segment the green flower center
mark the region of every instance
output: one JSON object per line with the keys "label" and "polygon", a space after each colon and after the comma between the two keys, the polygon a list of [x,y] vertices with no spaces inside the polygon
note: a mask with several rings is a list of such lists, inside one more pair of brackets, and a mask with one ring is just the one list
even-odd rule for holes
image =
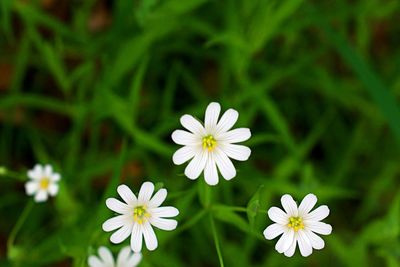
{"label": "green flower center", "polygon": [[46,177],[45,177],[41,179],[39,185],[40,189],[44,190],[48,189],[50,183],[50,179]]}
{"label": "green flower center", "polygon": [[301,229],[304,229],[303,219],[300,217],[296,217],[292,216],[294,217],[290,217],[289,222],[287,226],[290,228],[293,228],[295,232],[296,232]]}
{"label": "green flower center", "polygon": [[133,218],[135,222],[139,224],[143,224],[146,220],[146,219],[150,217],[150,215],[147,211],[145,206],[138,206],[134,208],[133,214]]}
{"label": "green flower center", "polygon": [[202,143],[203,149],[206,149],[211,152],[212,151],[215,149],[217,143],[213,136],[212,135],[208,135],[203,138]]}

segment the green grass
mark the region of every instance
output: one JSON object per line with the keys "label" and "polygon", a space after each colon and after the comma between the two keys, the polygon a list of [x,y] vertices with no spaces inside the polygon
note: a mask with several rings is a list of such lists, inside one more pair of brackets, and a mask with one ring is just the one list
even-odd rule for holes
{"label": "green grass", "polygon": [[[314,1],[288,0],[220,1],[202,0],[68,1],[66,5],[49,1],[33,1],[1,0],[0,8],[0,165],[8,170],[0,173],[0,266],[86,266],[88,256],[96,252],[99,246],[109,246],[115,253],[129,242],[116,246],[109,242],[110,234],[102,231],[101,224],[113,214],[105,206],[105,198],[117,196],[116,186],[124,182],[137,192],[142,182],[148,180],[168,189],[167,205],[176,206],[180,211],[178,229],[172,232],[156,231],[160,247],[154,252],[144,251],[143,267],[274,266],[372,266],[400,267],[400,113],[398,101],[400,94],[400,26],[398,19],[400,4],[397,0]],[[178,147],[170,138],[172,131],[181,127],[178,119],[184,114],[191,114],[202,120],[206,106],[213,101],[221,102],[223,110],[234,108],[241,113],[236,127],[250,127],[253,137],[245,143],[253,150],[247,162],[235,162],[238,176],[228,183],[222,179],[216,188],[207,186],[202,179],[191,181],[183,175],[184,167],[172,165],[172,155]],[[271,222],[265,213],[270,206],[280,206],[280,195],[290,193],[299,201],[309,192],[316,194],[320,205],[327,204],[332,212],[325,221],[333,225],[333,233],[325,239],[326,247],[305,259],[297,252],[291,259],[279,254],[274,249],[276,241],[266,241],[261,233]],[[37,204],[23,192],[27,171],[37,162],[52,164],[63,176],[59,195],[45,204]]]}

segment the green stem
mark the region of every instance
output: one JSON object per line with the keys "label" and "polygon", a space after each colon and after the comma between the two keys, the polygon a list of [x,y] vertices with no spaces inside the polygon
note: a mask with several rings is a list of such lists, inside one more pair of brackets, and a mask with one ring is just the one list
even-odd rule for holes
{"label": "green stem", "polygon": [[33,201],[29,201],[29,202],[25,207],[17,222],[12,230],[8,239],[7,244],[7,245],[8,250],[9,252],[14,244],[16,236],[19,231],[26,220],[34,205],[34,203]]}
{"label": "green stem", "polygon": [[3,167],[0,167],[0,176],[2,176],[8,178],[9,178],[20,181],[26,181],[27,179],[26,177],[16,172],[11,171]]}
{"label": "green stem", "polygon": [[220,267],[224,267],[224,264],[222,255],[218,238],[218,236],[215,225],[214,219],[212,215],[213,214],[210,214],[210,218],[212,231],[214,239],[217,252],[219,258],[220,266]]}

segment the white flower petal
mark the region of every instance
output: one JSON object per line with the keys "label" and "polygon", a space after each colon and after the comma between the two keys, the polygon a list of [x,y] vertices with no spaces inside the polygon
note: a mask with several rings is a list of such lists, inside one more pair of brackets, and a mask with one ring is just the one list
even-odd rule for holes
{"label": "white flower petal", "polygon": [[183,130],[176,130],[172,133],[171,137],[173,141],[177,144],[182,145],[197,145],[202,143],[202,142],[201,138],[200,138],[194,134]]}
{"label": "white flower petal", "polygon": [[190,115],[183,115],[180,120],[182,126],[191,132],[197,135],[202,136],[206,135],[205,130],[201,123],[192,116]]}
{"label": "white flower petal", "polygon": [[167,206],[163,207],[159,207],[151,210],[152,216],[153,216],[165,218],[174,217],[178,215],[179,214],[179,210],[177,208],[170,206]]}
{"label": "white flower petal", "polygon": [[233,159],[240,161],[245,161],[250,157],[251,153],[251,152],[250,148],[247,147],[242,145],[230,144],[221,144],[220,146],[222,151],[226,153],[227,156]]}
{"label": "white flower petal", "polygon": [[286,212],[289,216],[289,217],[294,216],[298,216],[298,210],[296,202],[293,199],[289,194],[286,194],[281,197],[281,202],[282,206]]}
{"label": "white flower petal", "polygon": [[279,253],[283,253],[289,249],[294,239],[294,230],[292,229],[285,229],[285,231],[276,244],[275,248]]}
{"label": "white flower petal", "polygon": [[32,195],[36,192],[38,191],[39,187],[39,185],[37,181],[28,181],[25,185],[26,194],[28,195]]}
{"label": "white flower petal", "polygon": [[100,260],[98,257],[94,256],[90,256],[88,260],[88,265],[91,267],[104,267],[104,265]]}
{"label": "white flower petal", "polygon": [[185,169],[185,174],[188,178],[193,180],[198,178],[203,170],[206,164],[208,156],[208,153],[204,150],[202,150],[197,153]]}
{"label": "white flower petal", "polygon": [[170,231],[175,229],[177,226],[177,221],[172,219],[166,219],[155,217],[151,217],[150,219],[150,223],[154,226],[162,230]]}
{"label": "white flower petal", "polygon": [[288,224],[289,220],[289,216],[283,211],[279,208],[275,207],[271,207],[268,211],[268,215],[271,220],[279,224],[284,225]]}
{"label": "white flower petal", "polygon": [[38,180],[42,178],[43,174],[42,170],[42,166],[38,165],[35,165],[34,169],[28,171],[27,174],[28,177],[33,180]]}
{"label": "white flower petal", "polygon": [[114,261],[113,256],[111,252],[108,248],[104,247],[100,247],[98,250],[98,252],[100,257],[106,265],[110,266],[114,266]]}
{"label": "white flower petal", "polygon": [[205,114],[205,126],[206,132],[210,134],[214,134],[215,132],[221,108],[220,104],[215,102],[212,102],[207,106]]}
{"label": "white flower petal", "polygon": [[102,226],[102,229],[107,232],[113,231],[123,226],[131,223],[132,224],[134,222],[130,221],[129,220],[129,215],[118,215],[118,216],[111,218],[105,221]]}
{"label": "white flower petal", "polygon": [[189,146],[184,146],[177,150],[173,155],[173,163],[176,165],[180,165],[184,163],[193,158],[193,157],[197,154],[195,153],[201,149],[196,149],[195,147]]}
{"label": "white flower petal", "polygon": [[271,240],[275,238],[283,233],[285,229],[285,227],[277,223],[274,223],[266,228],[263,233],[265,238],[269,240]]}
{"label": "white flower petal", "polygon": [[57,184],[53,183],[51,183],[48,188],[48,192],[50,196],[56,196],[59,190],[59,186]]}
{"label": "white flower petal", "polygon": [[309,239],[313,248],[319,250],[323,248],[324,248],[325,244],[324,240],[320,237],[311,231],[306,229],[304,231],[307,236]]}
{"label": "white flower petal", "polygon": [[148,250],[152,251],[156,249],[158,245],[158,242],[156,236],[152,227],[149,222],[147,222],[142,225],[142,230],[146,246]]}
{"label": "white flower petal", "polygon": [[317,197],[313,194],[309,194],[305,196],[299,206],[298,212],[299,214],[299,216],[303,217],[310,212],[317,202]]}
{"label": "white flower petal", "polygon": [[60,174],[56,173],[53,173],[50,177],[51,181],[56,182],[60,181],[61,178]]}
{"label": "white flower petal", "polygon": [[48,177],[48,178],[52,176],[53,170],[52,166],[48,164],[47,163],[44,167],[43,171],[43,175],[46,177]]}
{"label": "white flower petal", "polygon": [[332,230],[332,226],[330,224],[322,223],[324,222],[308,221],[304,221],[305,228],[312,231],[313,232],[324,235],[328,235],[331,234]]}
{"label": "white flower petal", "polygon": [[233,164],[226,154],[224,152],[217,148],[214,154],[214,158],[220,172],[224,179],[229,180],[230,180],[236,176],[236,170]]}
{"label": "white flower petal", "polygon": [[311,243],[304,231],[299,230],[297,233],[297,238],[301,255],[304,257],[307,257],[312,254],[312,248]]}
{"label": "white flower petal", "polygon": [[43,202],[47,200],[48,199],[48,195],[47,191],[43,190],[38,190],[34,198],[35,201],[38,202]]}
{"label": "white flower petal", "polygon": [[138,203],[139,205],[146,204],[149,202],[154,191],[154,184],[150,182],[144,182],[141,187],[139,192],[138,199]]}
{"label": "white flower petal", "polygon": [[292,243],[288,249],[288,250],[285,251],[284,254],[286,257],[292,257],[294,255],[296,247],[297,241],[297,237],[295,234],[295,236]]}
{"label": "white flower petal", "polygon": [[151,208],[156,208],[160,206],[165,200],[167,196],[167,190],[163,188],[159,190],[158,190],[154,195],[150,201],[149,205],[147,205]]}
{"label": "white flower petal", "polygon": [[127,264],[130,258],[131,252],[131,248],[129,246],[125,246],[127,247],[122,248],[119,253],[117,257],[117,267],[126,267],[131,266],[134,264],[130,265]]}
{"label": "white flower petal", "polygon": [[239,114],[236,110],[232,109],[228,109],[222,116],[217,125],[217,133],[222,133],[227,131],[231,129],[236,122],[238,118]]}
{"label": "white flower petal", "polygon": [[123,184],[117,187],[117,191],[120,196],[127,204],[131,206],[135,206],[137,203],[137,198],[129,187]]}
{"label": "white flower petal", "polygon": [[131,247],[134,252],[140,252],[142,248],[142,238],[143,234],[141,228],[139,224],[135,223],[132,230],[131,239]]}
{"label": "white flower petal", "polygon": [[309,213],[305,215],[304,216],[304,220],[309,221],[318,221],[322,220],[328,216],[330,212],[329,208],[325,205],[323,205],[321,206]]}
{"label": "white flower petal", "polygon": [[126,265],[128,267],[128,266],[131,267],[136,267],[140,262],[142,258],[142,254],[140,253],[133,253],[133,254],[129,259]]}
{"label": "white flower petal", "polygon": [[106,206],[111,210],[117,213],[122,214],[130,213],[132,210],[129,206],[122,202],[114,198],[108,198],[106,201]]}
{"label": "white flower petal", "polygon": [[247,140],[251,137],[251,133],[249,128],[239,128],[226,132],[222,133],[214,137],[220,142],[229,143],[235,143],[242,142]]}
{"label": "white flower petal", "polygon": [[209,153],[208,160],[205,166],[204,173],[205,182],[209,185],[213,186],[217,184],[218,184],[219,179],[216,164],[214,158],[214,153]]}
{"label": "white flower petal", "polygon": [[127,224],[125,225],[111,235],[110,240],[112,243],[117,244],[121,243],[122,242],[129,237],[129,236],[132,232],[132,224]]}

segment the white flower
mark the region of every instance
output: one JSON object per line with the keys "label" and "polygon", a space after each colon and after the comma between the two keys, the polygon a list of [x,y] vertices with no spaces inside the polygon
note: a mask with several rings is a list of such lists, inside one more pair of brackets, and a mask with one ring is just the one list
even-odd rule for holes
{"label": "white flower", "polygon": [[120,196],[124,201],[124,203],[114,198],[107,198],[106,203],[107,207],[113,211],[120,214],[104,222],[102,227],[104,231],[109,232],[119,229],[110,236],[110,242],[117,244],[122,242],[131,235],[131,247],[133,251],[140,252],[142,248],[142,236],[148,250],[154,250],[158,247],[158,242],[152,226],[168,231],[173,230],[177,227],[177,221],[172,219],[165,219],[179,215],[179,210],[172,206],[160,207],[166,198],[167,194],[167,189],[161,189],[152,196],[154,191],[154,184],[150,182],[144,182],[141,187],[137,198],[131,190],[125,185],[118,186],[117,191]]}
{"label": "white flower", "polygon": [[118,255],[116,265],[113,256],[111,252],[108,248],[104,247],[100,247],[98,250],[99,257],[93,255],[89,257],[88,262],[89,267],[136,267],[140,262],[142,258],[142,253],[131,253],[130,247],[125,247],[121,249]]}
{"label": "white flower", "polygon": [[282,235],[276,244],[275,249],[280,253],[284,253],[285,256],[290,257],[294,255],[296,244],[298,243],[301,255],[305,257],[309,256],[312,252],[313,248],[318,250],[323,248],[325,244],[323,239],[316,234],[327,235],[331,233],[332,229],[331,225],[319,221],[321,221],[329,215],[329,209],[325,204],[310,212],[311,210],[317,202],[317,197],[311,193],[305,196],[299,207],[290,195],[286,194],[281,197],[281,203],[285,211],[285,212],[279,208],[273,207],[268,210],[268,216],[275,223],[267,227],[264,231],[264,235],[266,239],[271,240],[282,234]]}
{"label": "white flower", "polygon": [[27,195],[35,195],[34,200],[37,202],[43,202],[47,200],[49,195],[54,197],[58,193],[59,187],[57,183],[61,178],[60,174],[53,172],[52,167],[48,165],[43,166],[39,164],[36,164],[33,169],[28,171],[27,176],[31,179],[25,185]]}
{"label": "white flower", "polygon": [[233,109],[228,109],[222,116],[218,122],[218,120],[221,108],[219,103],[214,102],[209,104],[206,110],[204,127],[200,122],[190,115],[185,115],[181,117],[180,121],[183,127],[189,131],[179,130],[175,130],[172,134],[172,140],[176,143],[183,146],[174,153],[173,158],[174,164],[180,165],[192,159],[185,169],[185,174],[188,178],[193,180],[198,178],[203,171],[206,183],[210,185],[217,185],[219,180],[217,166],[222,176],[228,181],[236,176],[236,170],[230,158],[241,161],[247,160],[251,154],[251,150],[246,146],[234,144],[248,140],[251,136],[251,131],[247,128],[239,128],[230,130],[236,122],[239,115],[237,111]]}

